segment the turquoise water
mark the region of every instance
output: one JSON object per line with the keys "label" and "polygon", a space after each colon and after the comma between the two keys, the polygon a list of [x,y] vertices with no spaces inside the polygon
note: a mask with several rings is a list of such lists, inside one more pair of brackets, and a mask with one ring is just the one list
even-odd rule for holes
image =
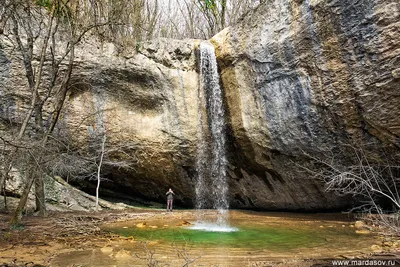
{"label": "turquoise water", "polygon": [[143,228],[139,228],[134,225],[124,226],[129,228],[124,228],[119,225],[106,227],[108,231],[124,236],[132,236],[139,241],[157,241],[163,243],[181,243],[185,242],[197,247],[219,247],[234,248],[265,249],[277,251],[285,251],[300,248],[307,248],[329,246],[342,243],[347,244],[351,241],[360,241],[365,237],[354,233],[354,229],[338,224],[321,226],[321,223],[315,222],[311,223],[303,222],[269,223],[258,218],[258,220],[246,221],[236,221],[231,224],[239,230],[232,232],[212,232],[196,230],[192,230],[184,226],[159,226],[155,229],[149,225]]}
{"label": "turquoise water", "polygon": [[[190,212],[163,213],[149,212],[134,220],[105,224],[101,228],[106,231],[131,238],[111,238],[105,243],[99,243],[99,248],[92,248],[82,251],[72,251],[60,254],[51,261],[51,266],[58,267],[70,266],[105,267],[114,266],[119,267],[148,266],[148,259],[149,255],[158,261],[169,266],[184,266],[185,262],[181,255],[185,255],[192,259],[198,258],[193,266],[218,266],[222,267],[263,266],[269,261],[280,262],[284,259],[310,259],[337,258],[343,255],[354,257],[364,256],[371,252],[371,245],[376,243],[376,238],[371,234],[356,234],[353,220],[342,214],[301,214],[279,213],[258,213],[254,212],[230,211],[230,227],[239,231],[225,232],[215,232],[191,230],[187,222],[196,223],[196,217]],[[216,212],[207,212],[205,221],[211,222]]]}
{"label": "turquoise water", "polygon": [[266,248],[279,250],[284,249],[293,249],[299,247],[309,247],[318,246],[328,241],[322,236],[314,236],[311,231],[286,229],[266,228],[260,228],[244,227],[235,232],[208,232],[195,230],[174,228],[170,229],[136,229],[134,230],[122,229],[112,231],[124,236],[132,236],[137,240],[147,241],[148,240],[161,240],[167,242],[174,242],[178,243],[187,242],[194,245],[205,246],[211,246],[235,248]]}

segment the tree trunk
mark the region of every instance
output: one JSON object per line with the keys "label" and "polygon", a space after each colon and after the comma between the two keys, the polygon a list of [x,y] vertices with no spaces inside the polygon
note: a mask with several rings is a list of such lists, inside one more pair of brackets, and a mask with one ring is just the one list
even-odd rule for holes
{"label": "tree trunk", "polygon": [[[30,191],[32,186],[35,179],[36,167],[32,167],[34,168],[28,173],[27,179],[25,183],[24,189],[22,194],[17,208],[14,213],[13,217],[10,222],[10,226],[15,226],[20,224],[22,218],[22,214],[27,202],[29,194]],[[34,164],[36,163],[31,163]]]}
{"label": "tree trunk", "polygon": [[96,196],[96,203],[95,208],[97,212],[98,210],[99,195],[100,179],[101,169],[103,161],[105,148],[106,137],[106,133],[104,133],[104,134],[101,147],[101,152],[100,161],[98,165],[97,178]]}
{"label": "tree trunk", "polygon": [[47,216],[47,212],[45,202],[45,195],[44,186],[43,173],[39,173],[36,178],[35,181],[35,193],[36,207],[36,211],[39,211],[39,216],[43,217]]}
{"label": "tree trunk", "polygon": [[220,20],[221,28],[217,30],[221,30],[225,28],[226,12],[226,2],[227,2],[226,0],[222,0],[221,3],[221,9]]}
{"label": "tree trunk", "polygon": [[[53,22],[54,16],[54,3],[51,12],[51,16],[49,24],[42,48],[41,53],[40,62],[38,68],[38,76],[35,80],[34,74],[31,63],[31,56],[25,50],[19,35],[18,20],[14,14],[13,21],[14,25],[13,30],[19,48],[23,56],[25,69],[29,84],[31,89],[33,89],[32,94],[31,106],[30,106],[18,133],[16,141],[20,141],[22,138],[27,128],[29,122],[31,118],[36,105],[39,87],[43,69],[48,42],[52,29]],[[10,170],[11,170],[14,156],[18,149],[14,149],[8,157],[4,165],[5,166],[0,177],[0,192],[3,191],[3,186]]]}
{"label": "tree trunk", "polygon": [[4,202],[4,209],[7,210],[7,199],[6,192],[6,188],[5,179],[4,181],[3,188]]}
{"label": "tree trunk", "polygon": [[[38,74],[35,80],[35,84],[34,89],[32,93],[32,97],[31,106],[28,111],[20,129],[17,140],[21,140],[25,132],[34,110],[37,104],[37,101],[40,101],[38,92],[40,87],[46,54],[48,46],[48,42],[51,35],[54,17],[55,5],[53,2],[52,8],[50,13],[51,15],[49,23],[42,47],[41,52],[40,58],[40,62],[38,68]],[[28,198],[29,192],[35,179],[35,170],[27,179],[25,187],[19,203],[18,207],[15,212],[13,219],[11,220],[11,224],[14,225],[19,224],[22,217],[22,212]],[[42,194],[44,197],[44,188],[39,186],[38,189],[43,191],[39,193],[40,197]],[[30,70],[29,68],[26,68],[27,76],[29,81]],[[18,32],[15,32],[18,41],[20,40]],[[16,17],[14,23],[18,24]],[[45,205],[44,200],[40,206]],[[36,164],[33,159],[33,164]]]}
{"label": "tree trunk", "polygon": [[35,106],[34,110],[35,118],[35,123],[36,131],[37,131],[41,132],[43,127],[43,123],[42,112],[43,106],[42,101],[39,101],[39,103],[36,103]]}
{"label": "tree trunk", "polygon": [[5,191],[4,188],[6,183],[6,179],[12,167],[12,164],[14,156],[17,151],[17,149],[16,147],[6,159],[4,163],[4,167],[1,173],[0,178],[0,192]]}
{"label": "tree trunk", "polygon": [[[6,170],[7,166],[4,166],[4,168],[1,173],[0,176],[0,192],[5,192],[6,175],[9,172],[7,171]],[[7,162],[4,163],[7,164]]]}
{"label": "tree trunk", "polygon": [[[31,80],[35,80],[35,84],[33,90],[32,95],[31,106],[28,111],[23,122],[16,140],[21,140],[25,132],[28,124],[31,118],[37,103],[39,94],[38,93],[41,82],[44,64],[46,56],[46,51],[48,46],[48,42],[52,31],[53,22],[54,18],[54,11],[55,5],[53,4],[51,12],[51,16],[49,22],[48,28],[46,33],[41,51],[40,62],[38,68],[38,74],[36,79],[31,78],[30,75],[34,75],[33,74],[32,70],[28,68],[25,63],[27,76],[29,81]],[[18,44],[19,44],[21,51],[23,51],[23,47],[20,41],[19,33],[15,32],[17,40],[19,40]],[[14,24],[19,25],[16,17],[14,20]]]}

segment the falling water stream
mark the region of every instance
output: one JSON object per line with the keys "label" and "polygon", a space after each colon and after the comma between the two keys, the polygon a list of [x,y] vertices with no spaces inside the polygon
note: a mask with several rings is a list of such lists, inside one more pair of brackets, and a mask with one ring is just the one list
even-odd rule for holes
{"label": "falling water stream", "polygon": [[224,113],[223,96],[219,81],[220,81],[214,48],[209,42],[202,42],[200,45],[200,83],[198,96],[199,106],[199,119],[198,138],[197,159],[196,168],[198,174],[196,188],[196,208],[199,210],[210,207],[214,209],[218,210],[218,217],[216,222],[198,222],[192,229],[216,231],[231,231],[235,229],[228,226],[228,214],[229,204],[227,199],[228,187],[226,171],[227,160],[226,157],[226,127]]}

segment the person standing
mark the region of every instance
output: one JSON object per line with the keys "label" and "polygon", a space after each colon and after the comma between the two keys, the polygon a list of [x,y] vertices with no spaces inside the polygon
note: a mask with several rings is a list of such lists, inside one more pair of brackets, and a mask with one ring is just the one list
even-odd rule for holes
{"label": "person standing", "polygon": [[172,209],[173,199],[174,195],[175,195],[171,188],[170,187],[166,194],[167,196],[167,211],[171,211],[172,213]]}

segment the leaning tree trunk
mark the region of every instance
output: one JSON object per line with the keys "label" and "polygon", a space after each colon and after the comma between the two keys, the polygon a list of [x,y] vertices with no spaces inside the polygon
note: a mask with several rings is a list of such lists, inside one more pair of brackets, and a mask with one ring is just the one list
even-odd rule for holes
{"label": "leaning tree trunk", "polygon": [[[12,16],[14,25],[13,30],[18,46],[21,51],[28,80],[29,86],[32,91],[31,105],[24,119],[17,136],[16,141],[21,141],[26,130],[38,100],[38,93],[42,76],[44,63],[46,58],[46,51],[48,46],[48,42],[51,34],[53,24],[54,16],[54,11],[55,5],[53,4],[51,11],[51,15],[46,35],[42,46],[40,58],[40,62],[38,68],[38,73],[36,78],[32,66],[32,61],[31,50],[27,51],[25,50],[21,40],[20,35],[18,24],[18,20],[15,14]],[[17,151],[17,148],[11,152],[5,163],[5,166],[1,174],[0,179],[0,192],[3,191],[3,186],[8,175],[12,167],[14,157]],[[30,49],[33,49],[32,38],[28,38],[29,45]],[[29,193],[30,186],[28,191]]]}
{"label": "leaning tree trunk", "polygon": [[4,203],[4,208],[5,210],[9,209],[7,207],[7,201],[6,190],[6,186],[5,181],[4,179],[3,189]]}
{"label": "leaning tree trunk", "polygon": [[36,208],[36,212],[37,210],[39,212],[39,216],[43,217],[47,216],[47,212],[45,202],[44,179],[43,181],[43,178],[44,174],[42,173],[38,173],[35,180],[35,192]]}
{"label": "leaning tree trunk", "polygon": [[12,159],[15,153],[13,149],[13,152],[10,153],[12,154],[8,156],[5,161],[4,164],[3,170],[1,171],[0,178],[0,192],[4,192],[4,196],[5,194],[5,190],[6,178],[7,178],[9,173],[11,169],[12,161]]}
{"label": "leaning tree trunk", "polygon": [[36,165],[33,169],[28,172],[27,179],[25,183],[24,189],[20,199],[19,204],[15,211],[10,223],[11,226],[15,226],[20,224],[22,218],[22,214],[23,212],[28,199],[29,193],[35,179],[36,169]]}

